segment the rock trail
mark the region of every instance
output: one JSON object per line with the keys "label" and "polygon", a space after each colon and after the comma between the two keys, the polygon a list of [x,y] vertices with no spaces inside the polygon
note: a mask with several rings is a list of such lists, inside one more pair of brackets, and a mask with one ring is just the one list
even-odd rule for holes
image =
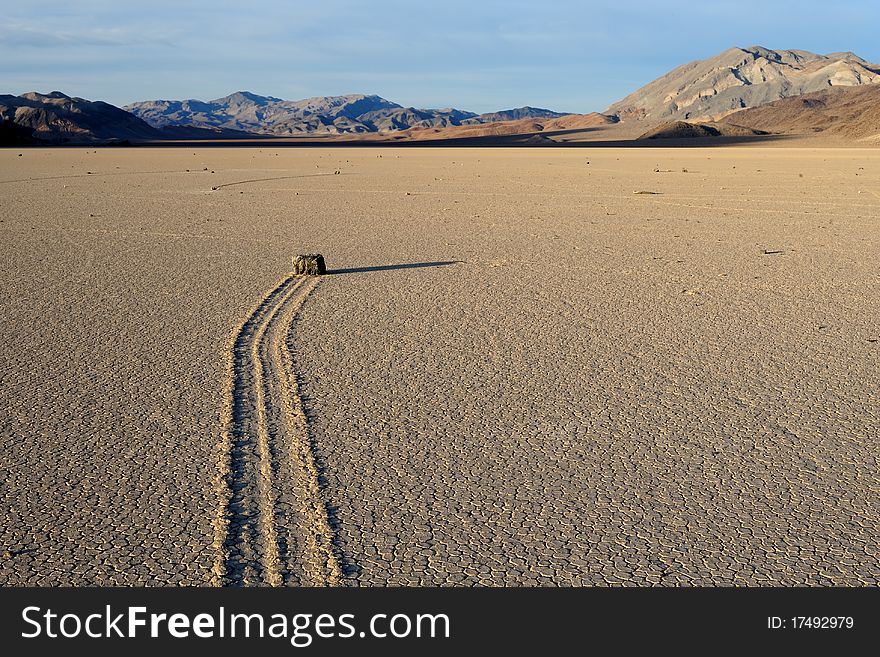
{"label": "rock trail", "polygon": [[277,586],[290,585],[321,586],[338,584],[340,568],[333,547],[333,536],[321,490],[315,456],[293,366],[289,340],[290,328],[299,310],[320,279],[290,275],[269,292],[246,319],[232,340],[228,365],[226,431],[221,449],[221,472],[217,487],[221,502],[216,524],[218,561],[215,567],[214,584],[230,586]]}

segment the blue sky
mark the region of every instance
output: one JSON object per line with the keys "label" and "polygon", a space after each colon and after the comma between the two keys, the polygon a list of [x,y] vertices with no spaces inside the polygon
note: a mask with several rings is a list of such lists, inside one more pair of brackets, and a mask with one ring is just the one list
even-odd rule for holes
{"label": "blue sky", "polygon": [[480,112],[525,105],[575,112],[600,111],[619,98],[682,62],[711,56],[733,45],[804,49],[824,53],[849,49],[872,62],[880,62],[880,0],[706,2],[670,0],[590,3],[564,0],[401,2],[395,0],[215,1],[0,0],[0,94],[55,90],[121,105],[143,99],[216,98],[240,89],[289,99],[348,93],[376,93],[401,104],[422,107],[456,107]]}

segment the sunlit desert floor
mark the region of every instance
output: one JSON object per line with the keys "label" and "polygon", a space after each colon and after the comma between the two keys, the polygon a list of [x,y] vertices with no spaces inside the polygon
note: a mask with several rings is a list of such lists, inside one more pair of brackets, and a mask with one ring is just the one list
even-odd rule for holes
{"label": "sunlit desert floor", "polygon": [[[875,585],[880,583],[880,340],[880,150],[732,147],[682,149],[154,148],[0,150],[0,354],[0,584],[682,585]],[[332,273],[318,280],[290,277],[292,254],[322,252]]]}

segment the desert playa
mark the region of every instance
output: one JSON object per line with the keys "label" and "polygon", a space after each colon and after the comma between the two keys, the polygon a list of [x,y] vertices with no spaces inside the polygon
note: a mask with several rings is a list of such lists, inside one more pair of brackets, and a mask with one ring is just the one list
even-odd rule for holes
{"label": "desert playa", "polygon": [[[2,397],[0,483],[0,583],[8,585],[877,585],[879,535],[877,450],[880,397],[880,151],[817,146],[687,148],[49,148],[0,151]],[[323,253],[330,274],[313,279],[291,276],[294,254]]]}

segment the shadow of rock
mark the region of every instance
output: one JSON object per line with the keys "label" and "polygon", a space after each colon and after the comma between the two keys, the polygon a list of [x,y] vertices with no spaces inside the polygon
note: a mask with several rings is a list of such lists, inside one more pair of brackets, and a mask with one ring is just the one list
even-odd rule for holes
{"label": "shadow of rock", "polygon": [[440,261],[394,264],[388,265],[372,266],[356,267],[328,270],[329,275],[360,273],[383,271],[412,269],[447,266],[457,264],[463,261],[454,260],[452,261]]}

